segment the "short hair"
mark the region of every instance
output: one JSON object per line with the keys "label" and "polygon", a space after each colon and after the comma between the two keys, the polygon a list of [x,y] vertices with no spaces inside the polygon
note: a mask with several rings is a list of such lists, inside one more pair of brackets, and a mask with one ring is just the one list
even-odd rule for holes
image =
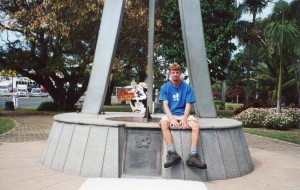
{"label": "short hair", "polygon": [[179,64],[175,63],[171,64],[169,67],[169,71],[173,70],[177,70],[181,71],[181,66]]}

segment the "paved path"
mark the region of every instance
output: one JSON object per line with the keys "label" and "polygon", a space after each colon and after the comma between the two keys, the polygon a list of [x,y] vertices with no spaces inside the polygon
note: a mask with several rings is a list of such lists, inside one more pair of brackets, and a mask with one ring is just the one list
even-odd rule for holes
{"label": "paved path", "polygon": [[15,142],[13,143],[25,142],[38,141],[47,140],[49,134],[52,126],[53,120],[53,114],[37,113],[33,115],[32,113],[19,113],[15,111],[8,111],[2,112],[4,111],[0,112],[0,113],[3,117],[7,117],[12,119],[15,121],[16,125],[12,130],[4,134],[0,135],[0,142]]}
{"label": "paved path", "polygon": [[[171,186],[179,187],[183,185],[187,187],[186,189],[195,189],[195,185],[201,190],[233,190],[237,189],[274,190],[300,190],[300,146],[285,142],[248,134],[245,134],[249,148],[255,167],[254,171],[247,175],[237,178],[226,180],[204,182],[206,183],[172,180],[160,180],[132,179],[128,180],[120,179],[96,179],[70,175],[52,170],[40,164],[39,160],[40,158],[53,122],[51,114],[40,114],[36,115],[28,114],[18,114],[12,111],[2,112],[1,110],[0,115],[14,119],[17,127],[5,134],[0,135],[0,190],[39,189],[53,189],[57,190],[62,189],[66,189],[70,190],[75,189],[87,190],[98,189],[112,189],[116,190],[121,189],[128,189],[133,190],[138,189],[154,189],[156,190],[164,188],[166,190]],[[142,188],[140,184],[152,184]]]}

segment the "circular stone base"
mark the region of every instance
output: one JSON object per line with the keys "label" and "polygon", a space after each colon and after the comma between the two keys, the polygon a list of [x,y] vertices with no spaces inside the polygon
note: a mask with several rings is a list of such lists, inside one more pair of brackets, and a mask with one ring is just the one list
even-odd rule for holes
{"label": "circular stone base", "polygon": [[[242,176],[251,172],[254,168],[244,135],[242,129],[242,123],[238,121],[230,119],[208,118],[200,118],[199,122],[201,129],[199,137],[199,155],[207,164],[207,170],[188,167],[185,163],[190,150],[190,142],[191,130],[171,130],[177,152],[182,156],[183,161],[176,165],[169,168],[162,168],[167,152],[165,143],[162,137],[158,123],[162,114],[152,115],[152,120],[147,123],[143,122],[143,114],[127,113],[108,113],[101,115],[94,114],[68,113],[54,116],[54,123],[41,159],[42,164],[59,171],[72,174],[90,177],[128,177],[124,167],[134,167],[127,163],[135,163],[134,159],[140,162],[139,151],[143,149],[147,154],[155,149],[155,158],[150,157],[155,165],[158,177],[166,179],[179,179],[203,181],[226,179]],[[149,143],[144,147],[128,147],[130,139],[155,139],[158,134],[160,144]],[[128,168],[138,172],[132,177],[151,177],[141,165],[137,165],[141,168]],[[157,146],[153,149],[144,149],[152,146]],[[130,133],[132,138],[128,138]],[[152,134],[157,135],[152,138]]]}
{"label": "circular stone base", "polygon": [[[143,123],[145,123],[144,120],[146,118],[140,117],[136,117],[137,116],[133,117],[108,117],[105,119],[113,121],[128,122]],[[148,119],[150,120],[146,123],[150,123],[158,124],[160,120],[160,118],[151,118],[153,119]]]}

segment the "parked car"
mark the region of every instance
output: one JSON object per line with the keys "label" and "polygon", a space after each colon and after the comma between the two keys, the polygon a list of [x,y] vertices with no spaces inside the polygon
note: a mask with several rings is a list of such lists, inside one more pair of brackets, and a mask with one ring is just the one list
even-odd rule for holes
{"label": "parked car", "polygon": [[48,93],[45,93],[41,91],[41,88],[32,88],[31,91],[30,96],[35,97],[47,97],[48,95]]}

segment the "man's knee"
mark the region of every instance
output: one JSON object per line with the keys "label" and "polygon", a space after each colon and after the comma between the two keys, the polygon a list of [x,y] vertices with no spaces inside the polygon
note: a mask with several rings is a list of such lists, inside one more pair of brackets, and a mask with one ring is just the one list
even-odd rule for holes
{"label": "man's knee", "polygon": [[164,130],[162,131],[169,130],[170,126],[170,122],[164,121],[162,123],[161,121],[160,127],[161,125],[161,129]]}
{"label": "man's knee", "polygon": [[190,127],[192,131],[199,132],[200,129],[198,128],[200,128],[198,123],[194,121],[190,121],[188,124]]}

